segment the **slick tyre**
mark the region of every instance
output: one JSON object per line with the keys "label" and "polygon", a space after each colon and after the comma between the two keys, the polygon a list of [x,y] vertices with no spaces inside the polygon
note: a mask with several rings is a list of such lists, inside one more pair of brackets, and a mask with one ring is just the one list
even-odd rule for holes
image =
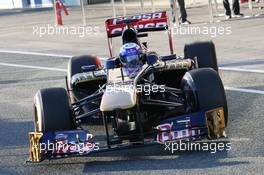
{"label": "slick tyre", "polygon": [[194,42],[196,43],[187,44],[185,45],[184,50],[185,58],[189,58],[195,60],[196,57],[197,59],[198,67],[201,68],[211,68],[218,72],[218,68],[217,59],[216,55],[215,46],[213,42]]}
{"label": "slick tyre", "polygon": [[46,89],[42,89],[38,91],[34,98],[34,103],[35,125],[35,131],[38,132],[57,131],[68,130],[76,129],[73,119],[70,107],[69,102],[68,96],[66,90],[63,88],[50,88]]}
{"label": "slick tyre", "polygon": [[206,111],[220,107],[223,107],[224,111],[225,120],[225,124],[227,125],[228,119],[228,110],[225,92],[224,87],[220,78],[220,77],[217,73],[217,72],[212,69],[208,68],[203,68],[199,69],[196,69],[186,72],[182,80],[182,85],[184,89],[189,89],[192,91],[193,97],[191,101],[195,101],[195,111],[199,110]]}
{"label": "slick tyre", "polygon": [[[83,94],[77,90],[76,91],[76,87],[73,87],[71,83],[72,79],[72,76],[76,74],[81,73],[83,72],[81,67],[84,66],[95,65],[98,69],[101,67],[101,63],[99,59],[95,56],[87,55],[82,55],[84,56],[79,56],[73,57],[71,58],[68,64],[68,74],[67,72],[68,87],[74,91],[70,91],[69,95],[70,95],[71,102],[73,103],[86,96],[87,96],[87,94]],[[94,84],[87,88],[88,92],[90,89],[95,90],[93,89],[98,89],[99,84],[94,83]]]}

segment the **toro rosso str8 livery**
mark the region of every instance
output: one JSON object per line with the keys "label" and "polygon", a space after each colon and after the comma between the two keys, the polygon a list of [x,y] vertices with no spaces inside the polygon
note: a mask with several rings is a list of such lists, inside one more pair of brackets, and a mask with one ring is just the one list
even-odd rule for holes
{"label": "toro rosso str8 livery", "polygon": [[[97,56],[86,55],[71,58],[68,65],[68,73],[66,77],[66,88],[51,88],[39,90],[34,97],[35,131],[29,133],[30,147],[30,161],[39,162],[48,159],[72,156],[82,156],[97,152],[155,144],[163,144],[167,142],[190,141],[205,139],[217,139],[225,136],[225,130],[228,119],[227,103],[222,82],[218,74],[218,68],[214,44],[210,42],[197,42],[185,45],[183,57],[174,54],[172,36],[168,25],[166,11],[148,14],[110,19],[106,20],[106,29],[110,55],[103,66]],[[148,32],[163,31],[168,32],[169,55],[162,55],[149,49],[147,42],[141,42],[140,38],[148,36]],[[105,144],[98,143],[98,139],[90,129],[96,126],[101,126],[105,131]],[[121,48],[119,54],[114,55],[112,39],[116,37],[121,37]]]}

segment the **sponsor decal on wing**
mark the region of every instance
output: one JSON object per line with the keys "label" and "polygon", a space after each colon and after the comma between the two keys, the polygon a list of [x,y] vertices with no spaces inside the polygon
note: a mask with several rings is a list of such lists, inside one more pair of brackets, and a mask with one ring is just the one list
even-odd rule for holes
{"label": "sponsor decal on wing", "polygon": [[162,11],[164,12],[158,12],[146,14],[131,16],[116,18],[108,19],[106,22],[106,28],[108,36],[109,37],[111,37],[116,34],[121,34],[126,27],[126,25],[122,23],[122,21],[127,20],[134,20],[136,19],[140,21],[136,22],[132,22],[131,25],[132,26],[136,29],[152,29],[165,28],[167,25],[167,18],[166,11]]}
{"label": "sponsor decal on wing", "polygon": [[179,139],[184,140],[195,140],[196,137],[200,135],[200,130],[194,129],[186,129],[174,131],[172,129],[173,123],[164,123],[166,124],[158,125],[156,128],[158,132],[156,139],[156,140],[158,143],[162,143],[179,140]]}

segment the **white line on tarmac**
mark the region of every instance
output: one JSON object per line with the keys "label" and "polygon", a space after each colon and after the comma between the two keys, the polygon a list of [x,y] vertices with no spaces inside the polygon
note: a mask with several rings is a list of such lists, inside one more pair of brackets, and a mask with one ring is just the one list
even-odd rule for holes
{"label": "white line on tarmac", "polygon": [[[68,55],[58,54],[46,53],[34,52],[22,51],[6,50],[0,50],[0,53],[9,53],[14,54],[31,55],[44,56],[53,57],[70,58],[74,56]],[[264,70],[251,69],[247,69],[232,67],[219,67],[219,70],[229,71],[242,72],[257,73],[264,74]],[[102,60],[106,60],[106,58],[101,58]]]}
{"label": "white line on tarmac", "polygon": [[249,69],[245,69],[232,67],[219,67],[219,70],[230,71],[242,72],[257,73],[263,74],[264,72],[264,70]]}
{"label": "white line on tarmac", "polygon": [[73,56],[60,54],[45,53],[35,52],[21,51],[5,50],[0,50],[0,53],[8,53],[15,54],[30,55],[44,56],[53,57],[59,57],[66,58],[70,58]]}
{"label": "white line on tarmac", "polygon": [[26,65],[16,64],[4,63],[0,62],[0,66],[6,66],[13,67],[26,68],[35,69],[42,70],[57,71],[63,72],[67,72],[67,71],[66,69],[54,68],[49,67],[35,66]]}
{"label": "white line on tarmac", "polygon": [[[0,62],[0,66],[6,66],[13,67],[26,68],[42,70],[54,71],[67,72],[67,69],[53,68],[48,67],[34,66],[27,65],[15,64],[4,63]],[[228,90],[242,92],[246,93],[259,94],[264,95],[264,91],[251,89],[238,88],[230,87],[225,87],[226,90]]]}
{"label": "white line on tarmac", "polygon": [[229,87],[225,87],[226,90],[235,91],[247,93],[258,94],[264,95],[264,91],[260,90],[250,89],[239,88]]}
{"label": "white line on tarmac", "polygon": [[236,137],[228,139],[231,141],[239,142],[243,141],[248,142],[252,140],[251,138],[245,138]]}
{"label": "white line on tarmac", "polygon": [[[26,68],[42,70],[54,71],[67,72],[67,69],[55,68],[50,67],[34,66],[29,65],[13,64],[0,62],[0,66],[6,66],[13,67]],[[249,89],[239,88],[229,87],[225,87],[226,90],[228,90],[242,92],[248,93],[259,94],[264,95],[264,91],[260,90]]]}

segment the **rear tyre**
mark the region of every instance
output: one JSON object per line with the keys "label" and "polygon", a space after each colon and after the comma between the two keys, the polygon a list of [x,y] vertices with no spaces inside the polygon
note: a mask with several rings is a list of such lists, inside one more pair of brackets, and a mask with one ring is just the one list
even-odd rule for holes
{"label": "rear tyre", "polygon": [[[70,98],[72,102],[73,103],[79,99],[83,98],[84,97],[88,95],[86,94],[84,94],[77,90],[74,89],[76,88],[72,86],[71,81],[73,75],[83,72],[81,67],[83,66],[94,65],[99,69],[101,68],[101,63],[99,59],[95,56],[87,55],[82,55],[84,56],[79,56],[73,57],[71,58],[68,64],[68,76],[67,74],[68,80],[68,87],[70,87],[73,91],[71,92],[70,90]],[[91,91],[91,93],[95,90],[97,90],[99,86],[99,84],[93,83],[94,84],[89,84],[89,87],[85,88],[89,91]]]}
{"label": "rear tyre", "polygon": [[184,76],[182,81],[182,85],[184,89],[190,89],[192,90],[194,95],[192,100],[196,101],[196,109],[194,110],[202,110],[206,111],[220,107],[223,107],[224,111],[225,119],[225,123],[227,126],[228,118],[228,111],[226,97],[224,87],[221,80],[219,74],[218,76],[217,72],[209,68],[202,68],[200,69],[195,69],[187,72]]}
{"label": "rear tyre", "polygon": [[82,73],[83,72],[81,68],[83,66],[92,65],[96,65],[97,69],[98,68],[101,66],[99,61],[98,60],[96,56],[86,55],[81,55],[83,56],[79,56],[73,57],[71,58],[68,64],[68,78],[70,78],[74,75],[78,73]]}
{"label": "rear tyre", "polygon": [[66,90],[63,88],[50,88],[48,89],[42,89],[38,91],[34,98],[34,102],[35,124],[35,131],[38,132],[56,131],[69,130],[76,129],[73,119],[70,107],[69,102],[68,96]]}
{"label": "rear tyre", "polygon": [[196,43],[187,44],[185,45],[184,50],[185,58],[195,59],[194,58],[196,57],[197,59],[199,69],[200,68],[212,68],[216,71],[218,72],[218,68],[217,59],[216,55],[215,46],[213,42],[194,42]]}

